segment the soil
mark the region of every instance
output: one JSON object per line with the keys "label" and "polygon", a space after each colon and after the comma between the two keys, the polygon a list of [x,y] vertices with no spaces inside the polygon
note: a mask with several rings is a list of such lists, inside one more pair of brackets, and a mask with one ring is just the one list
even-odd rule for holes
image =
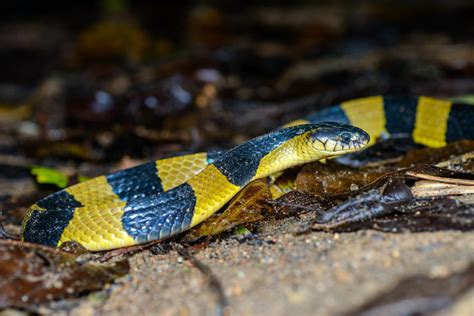
{"label": "soil", "polygon": [[[339,234],[316,232],[300,236],[293,234],[306,219],[294,218],[260,225],[257,238],[243,241],[233,236],[214,241],[207,247],[195,253],[195,257],[210,268],[220,281],[229,302],[226,312],[232,315],[337,315],[355,308],[379,293],[387,291],[402,278],[418,274],[440,277],[463,269],[474,260],[474,233],[447,231],[427,233],[383,233],[371,230]],[[110,297],[103,302],[95,293],[83,300],[78,307],[72,310],[72,315],[92,315],[98,313],[112,315],[211,315],[217,312],[216,296],[209,284],[207,277],[175,251],[155,256],[147,249],[130,257],[131,272],[110,288]],[[474,292],[470,291],[453,306],[438,315],[473,315]]]}

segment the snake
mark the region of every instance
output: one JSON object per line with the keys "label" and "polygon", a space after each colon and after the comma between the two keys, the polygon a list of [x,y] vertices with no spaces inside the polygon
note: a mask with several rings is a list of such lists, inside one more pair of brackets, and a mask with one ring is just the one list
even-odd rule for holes
{"label": "snake", "polygon": [[22,223],[21,240],[56,247],[68,242],[74,242],[91,251],[101,251],[143,244],[172,237],[191,228],[204,221],[219,210],[250,182],[308,162],[331,158],[358,151],[372,145],[380,138],[402,135],[411,137],[415,143],[436,148],[460,139],[474,139],[474,105],[421,96],[387,96],[383,95],[354,99],[334,105],[291,122],[273,131],[245,142],[229,150],[198,153],[161,159],[82,182],[52,194],[40,200],[30,207]]}

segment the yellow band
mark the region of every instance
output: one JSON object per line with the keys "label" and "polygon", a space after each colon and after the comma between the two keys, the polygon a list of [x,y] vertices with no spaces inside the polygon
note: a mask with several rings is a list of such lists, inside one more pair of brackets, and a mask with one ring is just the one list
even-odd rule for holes
{"label": "yellow band", "polygon": [[415,126],[413,133],[413,138],[415,142],[434,148],[442,147],[446,145],[446,134],[448,126],[448,120],[452,104],[450,101],[440,100],[424,97],[420,97],[418,102]]}
{"label": "yellow band", "polygon": [[341,107],[349,120],[349,123],[366,131],[371,136],[370,144],[374,144],[379,136],[386,132],[386,120],[384,108],[383,96],[375,96],[373,97],[361,98],[341,103]]}
{"label": "yellow band", "polygon": [[73,240],[77,241],[90,250],[110,249],[127,246],[135,244],[134,239],[128,235],[122,226],[121,220],[125,203],[115,194],[104,176],[100,176],[86,182],[67,188],[66,191],[73,196],[80,203],[85,206],[75,208],[73,217],[63,232],[57,246],[59,246],[64,242]]}

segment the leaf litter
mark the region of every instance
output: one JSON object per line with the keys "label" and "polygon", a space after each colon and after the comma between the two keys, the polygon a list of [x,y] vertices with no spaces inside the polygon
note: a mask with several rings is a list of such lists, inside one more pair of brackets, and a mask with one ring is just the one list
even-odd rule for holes
{"label": "leaf litter", "polygon": [[29,311],[36,312],[39,305],[53,302],[57,300],[77,297],[83,294],[102,289],[107,284],[129,272],[128,261],[122,261],[107,265],[102,265],[80,261],[75,255],[47,247],[9,240],[0,240],[0,308],[12,307],[21,308]]}
{"label": "leaf litter", "polygon": [[[457,95],[472,90],[472,44],[458,44],[471,17],[463,9],[435,10],[428,15],[424,6],[409,7],[412,14],[403,20],[405,30],[399,33],[393,13],[405,13],[408,7],[393,5],[389,14],[378,5],[360,3],[349,15],[341,8],[295,6],[275,20],[275,8],[270,6],[264,10],[250,7],[240,16],[238,25],[228,28],[222,21],[232,21],[222,7],[190,8],[190,19],[173,19],[172,29],[187,27],[186,37],[191,46],[184,52],[178,43],[152,33],[140,26],[140,19],[100,19],[94,24],[75,23],[83,29],[77,34],[70,33],[70,27],[58,18],[58,26],[32,21],[33,27],[46,36],[27,36],[24,44],[25,27],[21,24],[0,30],[9,53],[4,54],[6,78],[13,73],[16,80],[0,85],[1,97],[14,95],[12,100],[0,105],[0,152],[9,158],[2,172],[7,188],[13,183],[12,169],[21,159],[27,159],[22,165],[51,166],[61,171],[64,165],[73,166],[75,174],[94,176],[114,169],[125,155],[131,155],[131,159],[152,160],[178,152],[199,151],[230,146],[325,106],[362,96],[389,93],[448,96]],[[454,230],[472,231],[472,188],[469,176],[473,171],[473,142],[459,142],[438,150],[422,149],[401,139],[373,147],[364,153],[337,160],[352,167],[334,162],[310,164],[285,173],[269,186],[273,197],[283,195],[274,201],[269,197],[267,184],[252,184],[231,203],[223,218],[213,217],[210,222],[182,237],[192,244],[207,239],[203,251],[213,236],[225,241],[240,231],[258,234],[267,223],[279,225],[288,219],[309,219],[306,229],[336,231],[376,229],[386,231]],[[31,198],[3,193],[0,199],[7,226],[19,228],[20,209],[48,193],[51,187],[37,186],[35,192],[24,192],[24,182],[20,182],[21,192]],[[455,17],[456,23],[448,23],[441,36],[424,21],[433,19],[432,13],[444,19]],[[411,26],[426,25],[426,35],[410,32]],[[37,55],[37,51],[47,52],[62,51],[65,59],[49,54]],[[441,167],[458,173],[446,174],[425,165]],[[66,68],[49,75],[47,69],[60,68]],[[157,10],[153,15],[170,14],[167,10]],[[241,32],[251,25],[255,32]],[[79,38],[75,46],[69,38]],[[28,272],[17,271],[27,279]],[[25,245],[25,252],[29,253],[31,245]],[[38,43],[34,38],[49,38]],[[84,292],[78,287],[75,296]],[[21,181],[32,182],[23,175]],[[418,163],[426,166],[413,169]],[[15,237],[7,232],[5,238]]]}

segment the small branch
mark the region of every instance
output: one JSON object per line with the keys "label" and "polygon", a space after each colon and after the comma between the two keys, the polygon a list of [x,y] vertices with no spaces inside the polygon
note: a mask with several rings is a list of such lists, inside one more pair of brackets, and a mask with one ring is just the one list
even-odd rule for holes
{"label": "small branch", "polygon": [[436,176],[412,171],[408,171],[407,170],[406,175],[411,176],[417,178],[434,181],[444,183],[459,185],[474,186],[474,180],[467,180],[463,179],[451,178]]}
{"label": "small branch", "polygon": [[446,183],[441,183],[437,181],[421,180],[422,181],[417,181],[411,190],[414,196],[419,197],[449,196],[453,195],[457,195],[474,194],[474,186],[470,185],[461,185]]}
{"label": "small branch", "polygon": [[451,163],[465,163],[467,160],[474,159],[474,152],[469,152],[457,157],[455,157],[455,158],[440,162],[441,163],[436,164],[436,167],[443,168],[449,167]]}
{"label": "small branch", "polygon": [[216,310],[216,316],[221,316],[226,314],[225,310],[229,305],[228,299],[227,299],[220,281],[216,275],[212,271],[209,267],[199,260],[189,252],[187,248],[177,247],[177,250],[180,255],[191,262],[198,270],[206,276],[209,282],[210,287],[215,293],[218,299]]}

